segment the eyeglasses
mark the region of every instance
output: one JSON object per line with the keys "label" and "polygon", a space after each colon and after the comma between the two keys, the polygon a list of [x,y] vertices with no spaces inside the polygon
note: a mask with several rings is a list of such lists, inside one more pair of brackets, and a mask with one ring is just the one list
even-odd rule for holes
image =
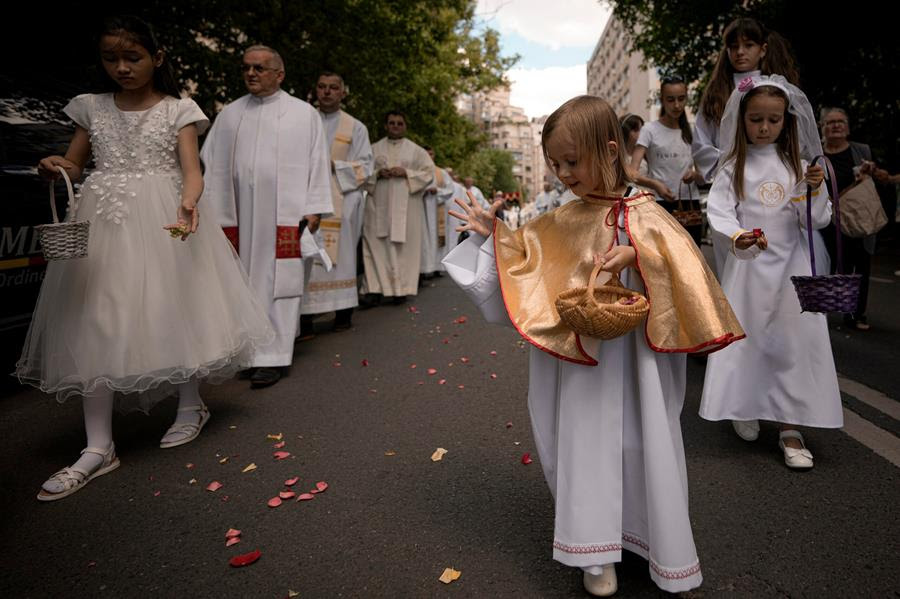
{"label": "eyeglasses", "polygon": [[260,64],[251,64],[243,63],[240,68],[242,73],[247,73],[251,70],[258,74],[260,74],[266,71],[277,71],[280,69],[269,67],[267,67]]}
{"label": "eyeglasses", "polygon": [[841,119],[837,119],[839,120],[829,120],[825,121],[825,125],[831,127],[829,126],[845,125],[847,124],[847,120]]}

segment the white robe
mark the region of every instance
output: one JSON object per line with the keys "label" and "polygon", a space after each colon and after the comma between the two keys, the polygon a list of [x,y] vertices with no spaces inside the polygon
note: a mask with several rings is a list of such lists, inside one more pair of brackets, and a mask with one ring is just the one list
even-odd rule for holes
{"label": "white robe", "polygon": [[[420,272],[424,274],[438,272],[443,270],[440,262],[446,253],[448,238],[446,233],[446,220],[447,216],[445,203],[452,198],[455,183],[447,172],[443,169],[436,167],[436,172],[440,171],[441,186],[436,175],[429,184],[423,197],[425,214],[426,227],[423,238]],[[444,238],[444,244],[440,244],[439,226],[442,220],[445,226],[445,230],[440,233]],[[443,219],[438,217],[443,213]],[[427,192],[434,189],[433,193]]]}
{"label": "white robe", "polygon": [[[761,146],[749,146],[744,175],[744,199],[738,202],[732,187],[733,162],[724,165],[717,174],[708,199],[710,225],[727,239],[756,228],[762,229],[770,245],[764,252],[755,247],[729,253],[722,277],[722,287],[748,338],[711,355],[707,365],[700,415],[707,420],[748,420],[759,419],[789,424],[837,429],[843,425],[843,413],[826,318],[823,314],[803,313],[789,276],[811,274],[806,225],[806,185],[801,183],[796,189],[794,175],[777,157],[774,143]],[[823,228],[830,222],[831,208],[826,188],[823,184],[813,198],[813,227]]]}
{"label": "white robe", "polygon": [[237,225],[239,256],[249,276],[251,286],[265,306],[276,333],[275,341],[254,353],[251,366],[288,366],[292,360],[303,286],[303,271],[301,259],[276,259],[276,226],[285,226],[288,214],[292,224],[307,214],[332,212],[329,160],[320,118],[314,108],[282,91],[272,95],[261,98],[246,96],[226,106],[217,118],[203,146],[201,156],[206,167],[204,197],[201,208],[210,208],[216,221],[223,226]]}
{"label": "white robe", "polygon": [[464,222],[449,214],[450,209],[459,213],[464,210],[454,200],[459,199],[464,202],[468,202],[465,186],[455,181],[451,181],[452,185],[449,196],[444,203],[442,207],[445,214],[445,227],[446,243],[441,252],[439,270],[444,272],[446,269],[443,260],[458,244],[458,240],[461,233],[457,231],[457,227],[462,226]]}
{"label": "white robe", "polygon": [[543,214],[555,208],[554,203],[558,195],[552,190],[548,192],[544,190],[538,194],[535,199],[535,204],[538,214]]}
{"label": "white robe", "polygon": [[[358,306],[357,275],[357,247],[362,231],[364,200],[363,184],[371,175],[374,161],[366,127],[354,118],[352,138],[346,160],[334,162],[334,175],[343,197],[337,262],[329,273],[319,261],[308,263],[309,276],[302,302],[301,314],[316,314]],[[327,145],[330,149],[337,133],[340,111],[328,114],[320,112]]]}
{"label": "white robe", "polygon": [[[366,183],[367,195],[363,228],[363,252],[365,279],[361,291],[365,293],[379,293],[389,297],[399,297],[417,294],[421,257],[421,248],[425,225],[423,194],[425,188],[434,176],[434,164],[425,150],[406,138],[395,140],[384,138],[373,144],[374,171]],[[402,166],[406,171],[406,178],[377,179],[377,170],[392,167]]]}
{"label": "white robe", "polygon": [[[702,580],[688,513],[688,490],[683,444],[679,418],[685,393],[686,375],[685,354],[654,353],[645,342],[642,326],[623,336],[585,349],[598,358],[599,366],[586,366],[560,360],[534,347],[530,348],[528,405],[538,454],[555,503],[554,560],[599,574],[600,565],[621,561],[621,549],[627,549],[649,560],[651,579],[663,590],[676,593],[700,586]],[[449,274],[477,306],[488,322],[511,325],[500,291],[492,240],[473,235],[443,260]],[[629,270],[620,275],[624,285],[642,291],[642,282]],[[629,243],[626,235],[620,235],[620,243]]]}
{"label": "white robe", "polygon": [[471,193],[479,203],[484,210],[489,210],[491,205],[491,204],[485,197],[482,191],[476,186],[472,185],[473,186],[465,188],[465,190]]}

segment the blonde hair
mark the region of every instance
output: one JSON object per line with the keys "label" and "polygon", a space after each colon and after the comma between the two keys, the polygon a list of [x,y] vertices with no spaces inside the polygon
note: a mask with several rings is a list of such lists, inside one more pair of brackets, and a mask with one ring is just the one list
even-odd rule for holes
{"label": "blonde hair", "polygon": [[[542,134],[542,148],[545,160],[550,167],[555,171],[548,153],[548,141],[557,129],[564,129],[570,134],[576,148],[579,162],[590,160],[593,179],[599,181],[602,188],[595,191],[610,193],[624,185],[628,177],[625,170],[625,160],[624,145],[620,126],[616,115],[608,103],[599,97],[583,95],[571,99],[558,108],[549,116],[544,124]],[[608,159],[610,150],[608,144],[611,140],[617,144],[615,160],[611,163]]]}

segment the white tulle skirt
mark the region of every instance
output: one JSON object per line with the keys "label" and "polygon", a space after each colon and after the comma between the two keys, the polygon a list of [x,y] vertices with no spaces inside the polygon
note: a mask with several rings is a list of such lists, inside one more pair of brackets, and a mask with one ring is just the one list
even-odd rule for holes
{"label": "white tulle skirt", "polygon": [[147,410],[156,402],[172,393],[174,386],[196,377],[215,383],[231,377],[237,370],[247,366],[252,349],[269,343],[274,334],[264,309],[248,286],[248,280],[230,243],[215,222],[204,221],[202,206],[199,230],[185,241],[171,238],[163,226],[175,222],[180,199],[180,178],[169,175],[131,175],[95,174],[84,183],[77,218],[91,220],[88,257],[49,263],[16,373],[20,381],[54,394],[60,402],[104,386],[117,392],[117,408]]}

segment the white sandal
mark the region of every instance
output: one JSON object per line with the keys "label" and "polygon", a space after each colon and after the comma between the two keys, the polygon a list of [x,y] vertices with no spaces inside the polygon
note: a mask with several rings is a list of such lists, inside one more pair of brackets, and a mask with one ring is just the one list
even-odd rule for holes
{"label": "white sandal", "polygon": [[586,591],[593,596],[604,597],[611,596],[617,592],[617,579],[614,564],[607,564],[602,566],[602,573],[597,575],[584,571],[583,582]]}
{"label": "white sandal", "polygon": [[185,408],[179,408],[177,412],[198,412],[200,416],[199,423],[176,423],[171,426],[160,441],[160,448],[170,448],[182,445],[188,443],[196,438],[210,418],[210,413],[204,403],[199,406],[193,406]]}
{"label": "white sandal", "polygon": [[[61,499],[79,490],[96,477],[109,473],[119,467],[120,462],[115,453],[115,447],[112,443],[108,449],[104,449],[93,447],[86,447],[80,454],[92,453],[102,456],[103,460],[97,469],[92,472],[88,472],[79,468],[72,466],[62,469],[51,476],[43,485],[36,499],[42,501],[53,501]],[[64,489],[58,492],[51,492],[45,487],[49,484],[58,485]]]}
{"label": "white sandal", "polygon": [[[779,446],[782,450],[784,454],[785,464],[790,468],[794,469],[807,470],[813,468],[813,456],[810,451],[806,448],[802,434],[796,430],[785,430],[780,432],[779,439]],[[799,449],[786,446],[784,442],[785,439],[798,439],[803,448]]]}

